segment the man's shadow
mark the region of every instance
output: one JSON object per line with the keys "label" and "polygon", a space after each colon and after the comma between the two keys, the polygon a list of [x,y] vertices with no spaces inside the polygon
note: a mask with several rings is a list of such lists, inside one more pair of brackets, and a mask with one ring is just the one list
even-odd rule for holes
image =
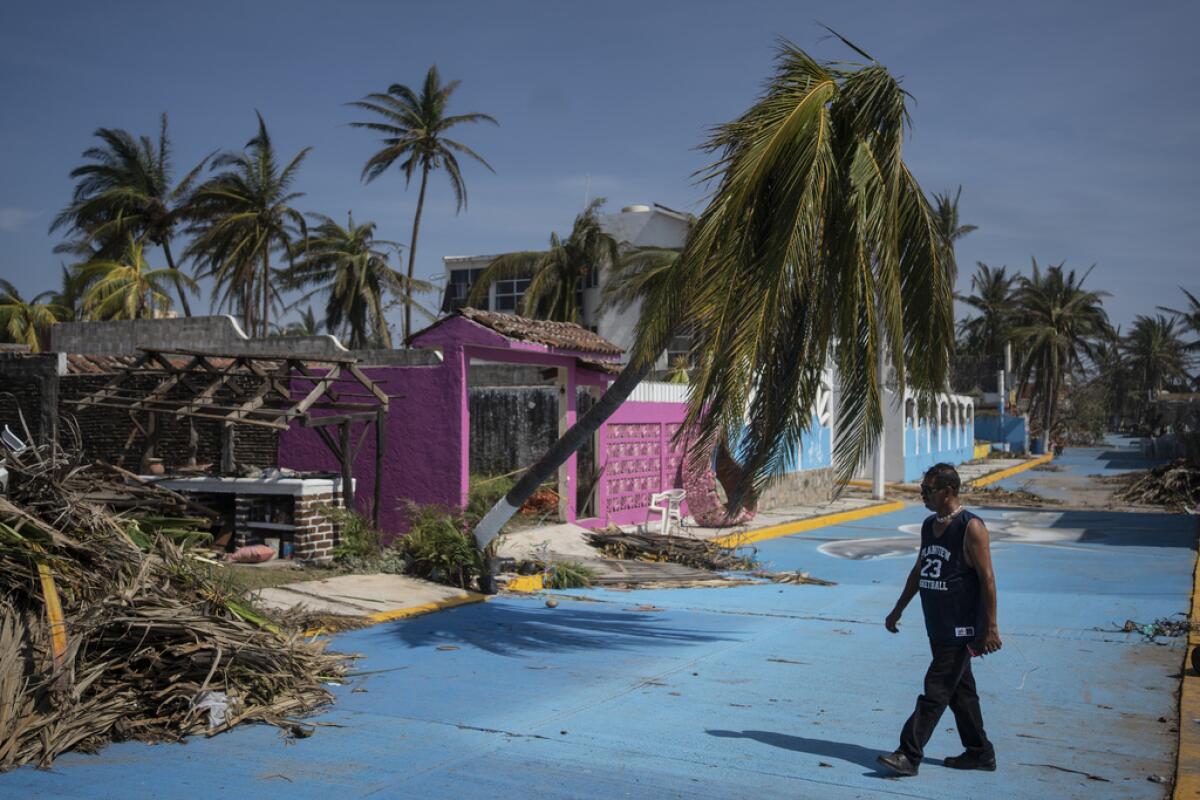
{"label": "man's shadow", "polygon": [[840,760],[859,765],[871,770],[871,774],[882,776],[889,773],[879,767],[876,759],[883,751],[864,747],[856,744],[803,737],[757,730],[734,731],[709,729],[705,732],[712,736],[723,738],[741,738],[752,739],[767,745],[826,758]]}

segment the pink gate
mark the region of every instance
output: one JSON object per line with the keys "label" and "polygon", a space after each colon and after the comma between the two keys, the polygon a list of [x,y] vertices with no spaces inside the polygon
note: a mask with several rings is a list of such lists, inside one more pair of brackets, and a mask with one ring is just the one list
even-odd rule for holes
{"label": "pink gate", "polygon": [[638,402],[625,402],[599,431],[597,504],[600,513],[596,519],[580,520],[581,524],[600,527],[610,524],[625,524],[644,521],[652,493],[682,486],[681,466],[684,452],[679,442],[672,441],[680,428],[687,408],[682,403]]}

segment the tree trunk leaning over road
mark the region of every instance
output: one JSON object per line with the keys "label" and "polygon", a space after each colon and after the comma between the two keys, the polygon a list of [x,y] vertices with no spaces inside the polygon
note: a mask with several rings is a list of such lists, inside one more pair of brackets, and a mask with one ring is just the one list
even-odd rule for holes
{"label": "tree trunk leaning over road", "polygon": [[513,489],[493,506],[473,530],[477,547],[484,550],[512,517],[540,485],[554,475],[557,469],[589,439],[629,396],[651,370],[653,361],[640,365],[631,361],[593,407],[586,413],[533,465],[524,473]]}

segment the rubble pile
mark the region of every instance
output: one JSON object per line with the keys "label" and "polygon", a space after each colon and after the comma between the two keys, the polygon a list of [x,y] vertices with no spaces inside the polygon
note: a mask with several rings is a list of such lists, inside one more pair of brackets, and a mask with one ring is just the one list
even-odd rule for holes
{"label": "rubble pile", "polygon": [[296,718],[331,700],[326,684],[344,675],[342,660],[296,634],[285,634],[248,605],[198,546],[208,540],[203,512],[181,496],[144,484],[134,476],[111,467],[81,463],[77,455],[56,447],[27,448],[3,457],[9,476],[7,496],[0,496],[0,690],[0,771],[31,762],[45,767],[66,750],[92,751],[119,740],[172,741],[197,732],[217,733],[245,721],[266,721],[303,736],[312,731]]}
{"label": "rubble pile", "polygon": [[1171,463],[1155,466],[1116,495],[1121,499],[1134,504],[1192,508],[1200,506],[1200,466],[1196,462],[1185,459],[1180,459]]}

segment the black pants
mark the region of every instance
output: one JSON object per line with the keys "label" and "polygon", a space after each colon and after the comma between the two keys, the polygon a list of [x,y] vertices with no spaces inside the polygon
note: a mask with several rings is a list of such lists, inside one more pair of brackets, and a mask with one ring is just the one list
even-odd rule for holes
{"label": "black pants", "polygon": [[979,701],[970,663],[971,659],[964,645],[935,645],[931,644],[932,660],[924,681],[924,693],[918,697],[915,709],[902,730],[900,749],[915,763],[920,763],[924,754],[924,749],[947,706],[952,709],[961,741],[966,750],[989,754],[993,748],[985,733]]}

